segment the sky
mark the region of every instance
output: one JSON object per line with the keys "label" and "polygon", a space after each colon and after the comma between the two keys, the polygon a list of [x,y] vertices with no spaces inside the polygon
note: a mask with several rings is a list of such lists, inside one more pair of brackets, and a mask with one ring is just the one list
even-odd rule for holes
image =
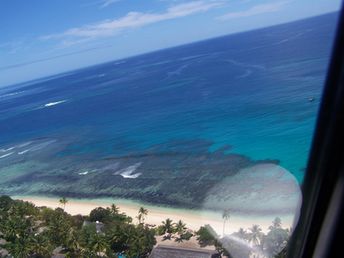
{"label": "sky", "polygon": [[26,0],[0,0],[0,87],[6,86],[110,61],[148,52],[224,35],[275,25],[340,10],[341,0],[194,0],[188,1],[178,0]]}

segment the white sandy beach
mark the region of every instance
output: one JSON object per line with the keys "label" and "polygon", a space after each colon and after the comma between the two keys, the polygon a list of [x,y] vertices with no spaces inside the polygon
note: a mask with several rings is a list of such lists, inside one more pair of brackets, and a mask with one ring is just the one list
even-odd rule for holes
{"label": "white sandy beach", "polygon": [[[68,199],[65,209],[67,212],[73,215],[79,214],[88,215],[93,208],[100,207],[108,207],[114,203],[119,207],[121,212],[123,212],[132,217],[135,221],[139,208],[143,206],[148,209],[148,215],[145,220],[148,224],[158,225],[167,218],[169,218],[176,222],[180,219],[186,223],[187,227],[193,230],[198,230],[202,225],[209,224],[216,230],[218,234],[222,234],[223,228],[223,223],[222,214],[219,212],[189,210],[185,209],[171,208],[150,205],[146,205],[136,202],[119,199],[88,199],[84,200],[80,199]],[[225,233],[228,234],[235,232],[241,227],[245,229],[250,227],[254,224],[259,224],[265,233],[276,215],[270,216],[245,216],[237,214],[231,214],[230,218],[226,225]],[[62,207],[58,198],[50,198],[30,196],[13,196],[13,198],[31,202],[38,206],[46,206],[52,208]],[[294,215],[280,215],[284,228],[289,228],[293,226]]]}

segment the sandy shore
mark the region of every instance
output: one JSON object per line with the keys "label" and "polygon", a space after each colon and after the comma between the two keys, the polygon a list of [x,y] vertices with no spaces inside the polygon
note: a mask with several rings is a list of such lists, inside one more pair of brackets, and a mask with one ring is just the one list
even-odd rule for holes
{"label": "sandy shore", "polygon": [[[149,224],[160,225],[163,220],[169,218],[176,222],[180,219],[192,230],[197,230],[202,226],[206,224],[210,225],[220,234],[222,234],[223,228],[223,221],[221,212],[217,212],[171,208],[149,205],[147,205],[137,202],[119,199],[69,199],[64,210],[73,215],[79,214],[88,215],[93,208],[100,207],[108,207],[114,203],[120,208],[120,211],[125,213],[133,218],[135,223],[139,208],[143,206],[149,211],[145,221]],[[264,232],[266,232],[272,221],[276,216],[251,216],[236,214],[231,214],[229,221],[226,224],[225,233],[228,234],[235,232],[241,227],[245,229],[250,227],[254,224],[260,225]],[[38,206],[46,206],[52,208],[62,207],[58,198],[50,198],[31,196],[13,196],[14,199],[19,199],[31,202]],[[293,225],[294,215],[280,215],[284,228],[288,228]]]}

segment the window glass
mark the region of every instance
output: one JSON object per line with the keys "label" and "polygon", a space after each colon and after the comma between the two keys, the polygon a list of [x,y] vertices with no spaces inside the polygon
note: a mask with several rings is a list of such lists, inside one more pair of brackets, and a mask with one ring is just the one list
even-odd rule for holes
{"label": "window glass", "polygon": [[[2,33],[0,43],[0,194],[31,202],[38,207],[61,208],[54,211],[42,208],[31,210],[26,206],[16,219],[25,220],[28,214],[44,225],[37,227],[30,226],[33,239],[44,239],[51,250],[62,253],[73,252],[68,244],[74,233],[78,236],[78,251],[121,257],[148,256],[151,252],[153,257],[168,257],[174,252],[200,254],[209,257],[218,253],[235,257],[272,257],[283,250],[296,223],[302,199],[300,188],[304,174],[334,37],[340,1],[160,1],[90,0],[86,1],[4,1],[0,3],[0,21]],[[18,210],[5,208],[6,204],[17,206],[2,197],[0,218],[4,220],[0,233],[0,240],[6,243],[0,251],[15,253],[8,243],[18,246],[19,235],[9,233],[10,223]],[[69,224],[56,239],[52,219],[59,216]],[[89,247],[87,235],[94,241],[101,237],[104,245],[95,250]],[[147,240],[137,241],[128,232]],[[39,253],[29,241],[31,253]],[[63,215],[64,211],[74,216]]]}

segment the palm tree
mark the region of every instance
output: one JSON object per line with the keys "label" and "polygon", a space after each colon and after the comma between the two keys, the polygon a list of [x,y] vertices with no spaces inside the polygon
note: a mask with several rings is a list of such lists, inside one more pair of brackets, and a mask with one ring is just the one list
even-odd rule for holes
{"label": "palm tree", "polygon": [[21,230],[19,229],[18,224],[22,221],[17,221],[20,219],[18,219],[19,217],[13,215],[6,220],[5,219],[5,223],[1,223],[1,230],[4,237],[7,241],[15,241],[17,238],[18,233],[23,230]]}
{"label": "palm tree", "polygon": [[13,242],[17,239],[26,237],[31,233],[33,226],[33,222],[31,217],[27,218],[24,218],[15,214],[13,214],[3,221],[1,221],[1,230],[3,237],[6,241]]}
{"label": "palm tree", "polygon": [[56,244],[57,246],[65,244],[68,237],[69,231],[72,225],[68,217],[63,211],[60,210],[56,210],[58,211],[54,212],[54,216],[51,217],[47,225],[47,233],[52,243]]}
{"label": "palm tree", "polygon": [[173,231],[173,224],[171,219],[168,218],[164,221],[162,221],[162,226],[165,233],[171,234]]}
{"label": "palm tree", "polygon": [[65,249],[67,257],[81,257],[82,249],[79,242],[78,236],[78,232],[74,229],[72,228],[69,232],[65,245],[66,249]]}
{"label": "palm tree", "polygon": [[249,233],[249,241],[255,245],[258,246],[260,245],[262,238],[263,235],[262,230],[260,227],[260,226],[255,224],[255,225],[248,229],[252,232]]}
{"label": "palm tree", "polygon": [[107,252],[105,251],[109,248],[106,240],[104,236],[96,233],[97,234],[93,234],[91,238],[88,246],[89,250],[90,250],[99,255],[103,252]]}
{"label": "palm tree", "polygon": [[178,234],[181,235],[183,234],[186,228],[186,224],[182,222],[184,221],[180,220],[179,219],[178,223],[175,223],[175,229]]}
{"label": "palm tree", "polygon": [[271,230],[281,228],[282,222],[280,218],[278,217],[277,217],[272,221],[272,225],[268,228]]}
{"label": "palm tree", "polygon": [[111,207],[111,212],[114,214],[118,214],[119,212],[119,207],[114,204],[112,204]]}
{"label": "palm tree", "polygon": [[225,234],[225,225],[226,221],[228,221],[230,217],[230,211],[231,210],[227,209],[223,211],[222,217],[224,221],[223,224],[223,237]]}
{"label": "palm tree", "polygon": [[236,234],[237,236],[238,237],[242,239],[245,239],[246,241],[248,234],[243,228],[240,228]]}
{"label": "palm tree", "polygon": [[50,257],[53,249],[50,243],[48,238],[42,234],[38,234],[34,237],[33,237],[30,244],[33,251],[37,256],[42,257]]}
{"label": "palm tree", "polygon": [[148,213],[148,210],[143,207],[140,207],[137,218],[138,218],[139,222],[139,224],[143,224],[144,222],[145,217]]}
{"label": "palm tree", "polygon": [[63,210],[65,210],[65,207],[68,202],[67,198],[66,197],[62,197],[59,201],[59,203],[63,205]]}
{"label": "palm tree", "polygon": [[11,255],[12,256],[18,258],[25,258],[30,257],[31,253],[32,255],[31,240],[28,238],[17,238],[14,242],[6,244],[4,246],[5,249],[8,250]]}

